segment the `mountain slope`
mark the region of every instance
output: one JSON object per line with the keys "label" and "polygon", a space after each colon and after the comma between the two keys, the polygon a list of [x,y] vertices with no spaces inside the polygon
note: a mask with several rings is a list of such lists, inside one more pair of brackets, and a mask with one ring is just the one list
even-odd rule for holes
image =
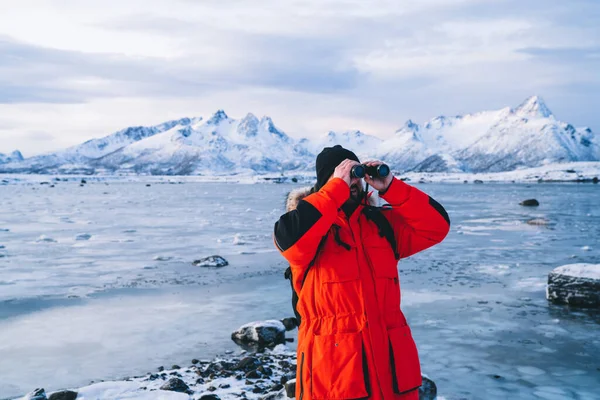
{"label": "mountain slope", "polygon": [[0,164],[12,162],[20,162],[24,159],[20,151],[16,150],[15,150],[9,154],[6,154],[0,153]]}

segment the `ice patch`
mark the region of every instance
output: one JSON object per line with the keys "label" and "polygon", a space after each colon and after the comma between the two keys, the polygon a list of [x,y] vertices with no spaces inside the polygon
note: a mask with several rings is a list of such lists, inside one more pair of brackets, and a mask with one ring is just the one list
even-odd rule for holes
{"label": "ice patch", "polygon": [[600,264],[578,263],[574,264],[570,264],[555,268],[552,272],[559,274],[564,275],[581,278],[596,279],[600,279]]}
{"label": "ice patch", "polygon": [[520,366],[516,368],[521,374],[528,375],[537,376],[541,375],[546,374],[546,372],[540,368],[528,366]]}
{"label": "ice patch", "polygon": [[505,276],[511,274],[510,267],[509,265],[484,265],[477,268],[480,272],[492,275],[499,276]]}
{"label": "ice patch", "polygon": [[237,232],[234,236],[232,244],[233,243],[235,245],[244,245],[245,243],[241,237],[242,236],[238,233]]}
{"label": "ice patch", "polygon": [[515,286],[519,289],[531,291],[536,291],[545,290],[547,278],[535,277],[531,277],[529,278],[525,278],[520,280],[516,282]]}
{"label": "ice patch", "polygon": [[45,235],[41,235],[36,241],[37,242],[44,242],[51,243],[56,242],[56,240],[52,238]]}
{"label": "ice patch", "polygon": [[89,240],[92,236],[91,234],[85,233],[81,233],[83,234],[78,234],[75,238],[75,240],[79,240],[77,241],[84,240]]}

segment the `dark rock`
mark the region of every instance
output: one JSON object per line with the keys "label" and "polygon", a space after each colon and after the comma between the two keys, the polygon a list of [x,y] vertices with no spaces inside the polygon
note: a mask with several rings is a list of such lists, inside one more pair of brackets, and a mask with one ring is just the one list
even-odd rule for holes
{"label": "dark rock", "polygon": [[539,206],[539,204],[538,200],[534,199],[528,199],[519,203],[519,205],[524,206]]}
{"label": "dark rock", "polygon": [[78,393],[73,391],[65,390],[66,391],[61,391],[53,393],[48,397],[48,400],[75,400],[77,397]]}
{"label": "dark rock", "polygon": [[215,394],[205,394],[207,395],[203,395],[197,400],[221,400],[220,397]]}
{"label": "dark rock", "polygon": [[262,377],[262,374],[257,370],[252,370],[246,374],[246,378],[251,379],[257,379]]}
{"label": "dark rock", "polygon": [[292,182],[297,183],[298,181],[299,180],[295,177],[293,177],[291,178]]}
{"label": "dark rock", "polygon": [[193,261],[193,265],[195,266],[206,267],[223,267],[228,265],[228,261],[226,260],[222,257],[218,255],[214,255],[208,257],[202,258],[198,260]]}
{"label": "dark rock", "polygon": [[268,321],[254,322],[242,326],[236,331],[232,333],[232,340],[238,344],[255,343],[261,346],[266,346],[273,345],[285,342],[285,332],[286,330],[284,324],[278,320],[266,320]]}
{"label": "dark rock", "polygon": [[285,384],[284,383],[286,393],[289,398],[294,398],[295,396],[296,378],[288,380]]}
{"label": "dark rock", "polygon": [[178,365],[174,365],[170,368],[173,369],[180,369],[180,366]]}
{"label": "dark rock", "polygon": [[241,370],[242,371],[248,372],[255,369],[261,365],[261,363],[257,358],[250,356],[248,356],[239,361],[234,367],[233,365],[233,369],[237,371]]}
{"label": "dark rock", "polygon": [[191,363],[194,364],[194,365],[199,363],[200,361],[197,359],[192,359]]}
{"label": "dark rock", "polygon": [[88,182],[84,179],[81,179],[81,183],[80,181],[81,184],[85,184]]}
{"label": "dark rock", "polygon": [[44,389],[42,388],[36,388],[36,389],[29,393],[23,398],[26,400],[47,400],[47,397]]}
{"label": "dark rock", "polygon": [[158,379],[159,377],[159,375],[157,374],[151,374],[148,378],[148,380],[152,381]]}
{"label": "dark rock", "polygon": [[426,377],[422,375],[422,385],[419,389],[419,400],[435,400],[437,395],[437,389],[436,385],[433,381]]}
{"label": "dark rock", "polygon": [[581,307],[600,308],[600,264],[572,264],[556,268],[548,276],[548,281],[546,293],[547,299],[555,303]]}
{"label": "dark rock", "polygon": [[219,388],[224,389],[230,388],[231,386],[230,384],[222,383],[224,384],[220,384],[219,387]]}
{"label": "dark rock", "polygon": [[257,368],[257,372],[258,371],[262,374],[266,376],[270,376],[274,373],[272,371],[269,367],[261,366]]}
{"label": "dark rock", "polygon": [[160,389],[162,390],[178,392],[191,394],[191,392],[188,386],[184,381],[179,378],[171,378],[171,379],[161,386]]}
{"label": "dark rock", "polygon": [[280,379],[280,383],[283,385],[285,385],[289,380],[294,379],[295,379],[296,376],[295,373],[288,373],[283,375],[282,375]]}
{"label": "dark rock", "polygon": [[290,331],[298,327],[298,320],[294,317],[288,317],[290,318],[285,318],[281,320],[287,331]]}
{"label": "dark rock", "polygon": [[253,393],[262,394],[266,393],[267,391],[267,389],[259,386],[255,386],[252,390]]}
{"label": "dark rock", "polygon": [[274,384],[271,388],[272,391],[279,391],[283,389],[284,389],[284,385],[280,383],[275,383],[277,384]]}
{"label": "dark rock", "polygon": [[214,386],[211,386],[207,388],[207,390],[213,392],[217,390],[218,389]]}
{"label": "dark rock", "polygon": [[280,388],[278,389],[270,388],[272,389],[268,389],[273,393],[269,393],[262,397],[261,396],[261,400],[277,400],[286,399],[287,397],[286,392],[285,394],[285,389]]}
{"label": "dark rock", "polygon": [[150,184],[146,184],[146,187],[150,187],[152,185]]}
{"label": "dark rock", "polygon": [[594,177],[592,180],[593,183],[596,184],[599,182],[599,178],[598,177]]}
{"label": "dark rock", "polygon": [[475,181],[474,179],[474,183],[477,184],[481,184],[485,183],[481,180],[476,179]]}
{"label": "dark rock", "polygon": [[159,366],[157,370],[159,371],[157,372],[161,372],[164,371],[164,367],[163,366]]}

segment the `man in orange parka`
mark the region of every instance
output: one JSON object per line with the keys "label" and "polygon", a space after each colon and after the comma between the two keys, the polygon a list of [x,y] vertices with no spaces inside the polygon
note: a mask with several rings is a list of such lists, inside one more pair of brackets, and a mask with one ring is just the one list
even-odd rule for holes
{"label": "man in orange parka", "polygon": [[[400,291],[397,266],[398,258],[405,258],[441,242],[449,231],[450,223],[448,215],[442,206],[425,193],[390,175],[384,178],[365,176],[364,180],[390,205],[380,211],[392,226],[397,252],[397,257],[387,239],[380,235],[380,228],[362,211],[371,206],[364,201],[373,198],[363,190],[361,179],[351,177],[351,167],[360,163],[355,154],[338,145],[325,148],[318,156],[316,161],[317,183],[309,192],[290,192],[287,212],[275,223],[274,234],[275,244],[291,265],[292,285],[299,297],[296,307],[301,319],[298,334],[296,396],[298,400],[343,399],[418,399],[418,389],[421,384],[421,374],[417,349],[400,306]],[[363,163],[370,166],[380,165],[379,160]]]}

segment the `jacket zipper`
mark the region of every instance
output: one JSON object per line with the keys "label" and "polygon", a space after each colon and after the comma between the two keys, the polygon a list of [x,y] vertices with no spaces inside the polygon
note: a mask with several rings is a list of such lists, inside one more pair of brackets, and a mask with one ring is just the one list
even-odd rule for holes
{"label": "jacket zipper", "polygon": [[302,400],[304,392],[303,381],[303,372],[304,356],[304,352],[302,352],[300,368],[300,393],[299,400]]}

